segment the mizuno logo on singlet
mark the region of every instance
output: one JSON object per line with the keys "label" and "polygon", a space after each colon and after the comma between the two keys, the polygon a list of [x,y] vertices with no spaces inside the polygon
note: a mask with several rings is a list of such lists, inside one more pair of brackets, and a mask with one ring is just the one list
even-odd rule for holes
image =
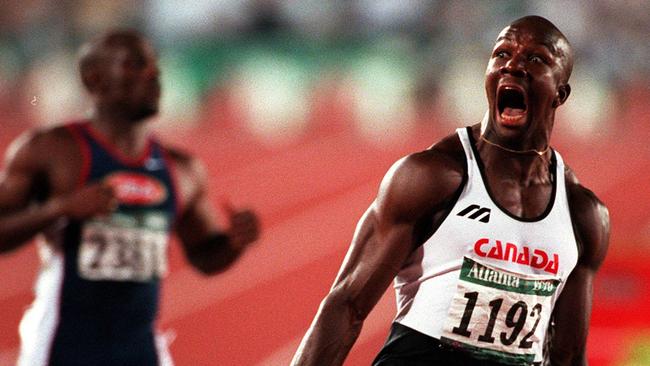
{"label": "mizuno logo on singlet", "polygon": [[557,274],[559,265],[559,257],[557,253],[553,253],[552,257],[545,251],[541,249],[532,249],[527,246],[519,246],[515,244],[506,242],[505,245],[499,239],[491,243],[491,240],[487,238],[480,238],[474,245],[474,251],[478,256],[496,259],[526,265],[538,269],[542,269],[547,273]]}
{"label": "mizuno logo on singlet", "polygon": [[461,211],[456,215],[463,217],[471,213],[471,215],[467,217],[470,219],[476,219],[480,217],[479,221],[484,223],[488,223],[490,218],[491,209],[487,208],[481,207],[475,204],[472,204]]}

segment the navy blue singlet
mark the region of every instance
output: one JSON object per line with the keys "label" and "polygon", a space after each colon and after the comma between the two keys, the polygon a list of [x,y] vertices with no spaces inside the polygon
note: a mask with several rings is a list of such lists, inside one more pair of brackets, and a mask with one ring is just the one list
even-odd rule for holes
{"label": "navy blue singlet", "polygon": [[[139,159],[130,159],[118,153],[87,122],[71,124],[67,126],[77,139],[84,154],[84,163],[80,185],[103,181],[109,182],[115,190],[119,201],[118,209],[108,216],[89,219],[82,222],[68,222],[63,224],[56,243],[49,243],[52,248],[59,246],[62,250],[51,249],[44,259],[44,266],[39,276],[36,300],[20,326],[23,343],[20,357],[23,364],[58,366],[95,365],[150,366],[159,365],[159,357],[155,346],[154,325],[158,309],[160,280],[167,270],[167,247],[177,208],[176,193],[169,162],[156,139],[150,138],[146,150]],[[56,322],[42,320],[48,312],[55,316]],[[41,335],[23,334],[34,331]]]}

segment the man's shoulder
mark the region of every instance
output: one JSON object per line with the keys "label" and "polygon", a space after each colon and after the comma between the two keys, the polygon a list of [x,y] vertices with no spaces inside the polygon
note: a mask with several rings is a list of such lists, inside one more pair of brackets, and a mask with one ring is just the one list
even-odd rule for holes
{"label": "man's shoulder", "polygon": [[202,161],[189,152],[179,147],[158,141],[166,157],[170,160],[177,172],[184,176],[188,176],[192,180],[196,180],[203,179],[205,175],[205,167]]}
{"label": "man's shoulder", "polygon": [[46,155],[50,157],[57,156],[61,153],[74,147],[74,138],[69,129],[68,124],[56,124],[52,125],[35,127],[27,130],[18,136],[12,143],[10,149],[16,152],[21,151],[30,155]]}
{"label": "man's shoulder", "polygon": [[569,166],[565,166],[565,179],[570,207],[578,209],[582,211],[586,209],[606,209],[605,205],[596,195],[593,191],[581,184],[576,175]]}
{"label": "man's shoulder", "polygon": [[587,262],[596,269],[603,260],[607,250],[610,228],[609,212],[605,204],[589,189],[581,184],[572,170],[568,166],[565,171],[567,194],[568,201],[574,228],[581,250],[581,254],[582,260]]}
{"label": "man's shoulder", "polygon": [[466,168],[466,157],[460,140],[457,134],[452,134],[445,137],[427,149],[409,155],[402,159],[402,165],[407,169],[419,172],[423,174],[429,174],[439,180],[441,174],[458,174],[463,175]]}
{"label": "man's shoulder", "polygon": [[423,204],[427,206],[436,206],[453,197],[463,183],[465,175],[465,158],[461,143],[457,135],[451,135],[444,138],[429,148],[425,150],[408,155],[396,162],[391,168],[384,179],[379,198],[390,197],[395,199],[388,201],[411,202],[416,206]]}
{"label": "man's shoulder", "polygon": [[181,148],[174,146],[170,145],[166,143],[159,142],[161,147],[168,158],[172,160],[175,164],[184,165],[188,165],[193,163],[197,160],[192,154],[185,150]]}
{"label": "man's shoulder", "polygon": [[175,182],[181,207],[184,210],[196,202],[196,198],[204,192],[208,186],[208,175],[207,170],[201,161],[191,153],[184,149],[160,139],[158,135],[155,134],[150,136],[164,157],[167,168]]}
{"label": "man's shoulder", "polygon": [[51,142],[67,141],[68,139],[72,137],[70,129],[75,123],[60,123],[56,124],[35,127],[27,130],[23,134],[23,136],[28,136],[32,141],[36,142],[40,142],[44,141]]}

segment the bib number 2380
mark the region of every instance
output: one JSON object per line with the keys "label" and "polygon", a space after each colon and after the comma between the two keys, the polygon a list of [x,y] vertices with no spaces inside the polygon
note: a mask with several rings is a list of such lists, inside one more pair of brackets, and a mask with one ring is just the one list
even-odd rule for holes
{"label": "bib number 2380", "polygon": [[549,321],[553,295],[559,283],[556,279],[528,277],[483,265],[466,257],[461,272],[457,293],[453,299],[441,339],[442,341],[467,350],[479,358],[485,358],[508,364],[532,363],[540,353],[547,322]]}

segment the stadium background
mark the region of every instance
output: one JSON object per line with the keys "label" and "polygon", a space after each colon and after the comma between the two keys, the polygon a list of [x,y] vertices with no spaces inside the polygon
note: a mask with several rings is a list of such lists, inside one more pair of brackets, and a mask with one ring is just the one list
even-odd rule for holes
{"label": "stadium background", "polygon": [[[0,4],[0,150],[25,129],[83,117],[88,105],[78,81],[74,54],[80,43],[111,27],[133,27],[147,34],[159,50],[163,84],[162,112],[154,125],[164,139],[203,158],[211,174],[211,198],[228,197],[237,205],[254,207],[261,215],[264,231],[260,242],[228,272],[213,278],[203,278],[188,267],[176,242],[170,248],[171,272],[165,282],[159,328],[175,338],[170,348],[178,365],[286,365],[336,274],[358,219],[373,198],[382,175],[394,161],[407,153],[423,149],[455,128],[480,121],[486,106],[482,77],[497,32],[510,21],[525,14],[539,14],[552,20],[572,42],[577,51],[570,100],[559,111],[553,141],[586,186],[592,188],[611,209],[612,235],[609,255],[595,283],[594,308],[588,346],[590,365],[650,365],[649,279],[650,211],[650,146],[646,143],[650,135],[650,1],[555,1],[314,0],[90,1],[4,0]],[[0,365],[13,365],[18,347],[17,325],[24,309],[32,301],[32,284],[39,265],[34,244],[0,258]],[[370,316],[345,365],[367,365],[384,341],[394,310],[394,297],[390,288]]]}

